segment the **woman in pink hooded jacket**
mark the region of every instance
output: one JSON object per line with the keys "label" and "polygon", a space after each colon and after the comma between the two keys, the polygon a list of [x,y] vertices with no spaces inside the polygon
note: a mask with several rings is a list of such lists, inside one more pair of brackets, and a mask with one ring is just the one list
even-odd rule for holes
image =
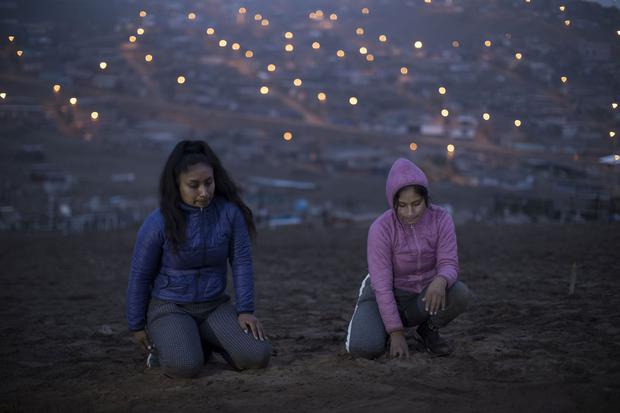
{"label": "woman in pink hooded jacket", "polygon": [[438,330],[466,310],[470,294],[466,285],[457,280],[458,272],[457,243],[453,221],[447,211],[428,202],[428,181],[423,171],[410,161],[400,158],[393,165],[389,173],[386,185],[387,200],[391,208],[376,219],[370,227],[367,244],[367,255],[369,274],[362,283],[357,304],[349,325],[346,345],[347,351],[355,357],[374,358],[385,354],[388,341],[390,357],[409,357],[409,352],[403,328],[417,326],[416,337],[432,355],[448,355],[451,351],[449,346],[440,336]]}

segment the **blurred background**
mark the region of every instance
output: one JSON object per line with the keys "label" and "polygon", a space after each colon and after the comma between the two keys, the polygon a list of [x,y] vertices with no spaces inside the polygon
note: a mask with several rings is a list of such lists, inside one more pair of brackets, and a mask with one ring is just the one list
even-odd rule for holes
{"label": "blurred background", "polygon": [[388,169],[398,156],[413,160],[429,174],[432,201],[450,209],[456,222],[498,222],[502,223],[620,221],[619,153],[620,107],[620,13],[618,1],[492,0],[294,0],[199,1],[113,0],[0,0],[0,231],[42,231],[68,234],[133,227],[157,206],[157,181],[166,156],[179,139],[206,139],[242,187],[262,229],[296,225],[343,226],[368,223],[387,208],[384,187]]}

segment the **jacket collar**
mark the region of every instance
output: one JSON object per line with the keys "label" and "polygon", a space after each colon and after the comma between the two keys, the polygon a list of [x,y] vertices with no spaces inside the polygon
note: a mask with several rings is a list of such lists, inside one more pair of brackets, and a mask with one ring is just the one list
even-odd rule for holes
{"label": "jacket collar", "polygon": [[195,207],[190,205],[183,202],[180,202],[180,208],[186,213],[191,214],[195,214],[199,213],[204,210],[204,211],[208,211],[214,207],[214,203],[216,202],[216,198],[214,197],[209,204],[205,208]]}

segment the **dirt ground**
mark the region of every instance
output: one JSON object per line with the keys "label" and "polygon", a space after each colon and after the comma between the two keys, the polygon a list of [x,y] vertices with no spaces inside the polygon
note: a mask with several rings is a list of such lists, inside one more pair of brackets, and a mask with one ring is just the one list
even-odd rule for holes
{"label": "dirt ground", "polygon": [[[0,412],[131,411],[204,411],[457,412],[502,411],[526,412],[617,411],[620,399],[620,225],[585,225],[469,226],[458,227],[461,278],[477,295],[471,309],[443,331],[454,344],[455,352],[451,357],[433,358],[417,351],[410,360],[354,360],[343,351],[347,324],[353,310],[359,283],[366,274],[365,247],[366,227],[334,229],[299,228],[260,233],[255,252],[257,314],[267,328],[275,350],[269,368],[261,371],[235,372],[219,358],[209,361],[198,379],[171,379],[144,367],[145,356],[130,340],[124,322],[124,295],[135,231],[73,236],[0,234],[1,280],[0,298],[1,340]],[[575,295],[567,295],[573,262],[577,265]]]}

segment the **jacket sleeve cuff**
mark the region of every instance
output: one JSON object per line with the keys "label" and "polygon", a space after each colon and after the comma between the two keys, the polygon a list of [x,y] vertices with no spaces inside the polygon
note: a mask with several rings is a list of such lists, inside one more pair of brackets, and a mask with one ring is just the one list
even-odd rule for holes
{"label": "jacket sleeve cuff", "polygon": [[386,327],[386,332],[389,334],[396,331],[403,330],[404,328],[404,327],[401,322],[400,326],[399,324],[395,324],[387,326]]}
{"label": "jacket sleeve cuff", "polygon": [[255,310],[254,308],[246,306],[237,306],[236,309],[237,315],[245,313],[248,314],[254,314]]}
{"label": "jacket sleeve cuff", "polygon": [[440,273],[436,276],[444,278],[447,282],[447,286],[448,288],[452,286],[456,281],[456,276],[451,274],[449,275],[448,275],[445,273]]}

